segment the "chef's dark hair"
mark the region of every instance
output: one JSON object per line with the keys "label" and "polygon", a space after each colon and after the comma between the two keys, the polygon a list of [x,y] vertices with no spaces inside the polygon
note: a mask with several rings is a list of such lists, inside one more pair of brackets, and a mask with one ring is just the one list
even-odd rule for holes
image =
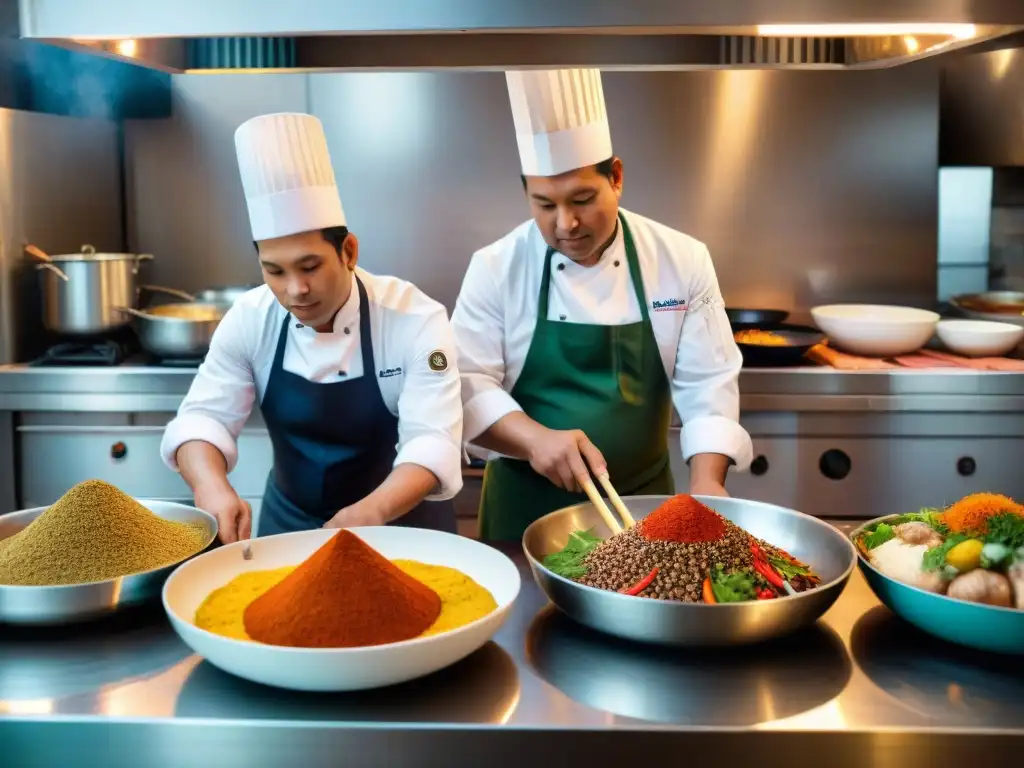
{"label": "chef's dark hair", "polygon": [[[615,158],[614,155],[596,164],[594,167],[597,173],[606,177],[611,181],[613,178],[613,166]],[[527,187],[526,176],[521,173],[521,181],[525,191]]]}
{"label": "chef's dark hair", "polygon": [[[322,236],[325,241],[334,247],[336,253],[341,256],[343,244],[349,233],[347,226],[333,226],[324,228],[320,230]],[[254,246],[258,253],[259,249],[258,242],[254,241]]]}

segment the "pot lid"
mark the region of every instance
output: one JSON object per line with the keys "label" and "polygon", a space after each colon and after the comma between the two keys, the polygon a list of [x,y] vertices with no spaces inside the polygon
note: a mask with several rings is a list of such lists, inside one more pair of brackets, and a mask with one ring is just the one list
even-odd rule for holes
{"label": "pot lid", "polygon": [[126,260],[131,261],[150,260],[154,257],[150,254],[114,253],[98,253],[93,245],[86,244],[81,246],[81,251],[78,253],[49,255],[50,260],[56,262],[83,261],[115,261]]}

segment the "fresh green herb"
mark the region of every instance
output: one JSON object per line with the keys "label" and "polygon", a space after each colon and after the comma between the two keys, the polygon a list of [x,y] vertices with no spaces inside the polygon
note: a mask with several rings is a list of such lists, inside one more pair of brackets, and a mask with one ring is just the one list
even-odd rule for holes
{"label": "fresh green herb", "polygon": [[965,534],[952,534],[939,546],[928,549],[924,554],[922,564],[922,568],[927,571],[933,571],[937,570],[945,565],[946,556],[950,550],[958,544],[973,537]]}
{"label": "fresh green herb", "polygon": [[868,550],[875,548],[895,537],[895,531],[893,527],[886,523],[879,523],[874,530],[864,535],[862,539],[864,547]]}
{"label": "fresh green herb", "polygon": [[741,602],[756,599],[757,594],[752,576],[748,573],[741,571],[726,573],[722,564],[718,563],[711,574],[711,586],[716,601],[720,603]]}
{"label": "fresh green herb", "polygon": [[949,534],[948,528],[942,520],[942,511],[930,508],[923,508],[919,512],[911,513],[907,513],[890,520],[889,524],[895,526],[911,522],[922,522],[928,525],[937,532],[943,535]]}
{"label": "fresh green herb", "polygon": [[1011,550],[1024,546],[1024,517],[1010,512],[1004,512],[991,516],[987,522],[988,533],[984,537],[985,543],[1001,544]]}
{"label": "fresh green herb", "polygon": [[556,574],[565,578],[575,579],[583,576],[587,573],[587,569],[582,563],[585,557],[603,541],[603,540],[593,535],[591,529],[586,531],[577,531],[570,534],[566,546],[559,552],[546,556],[543,561],[544,567]]}
{"label": "fresh green herb", "polygon": [[769,556],[769,562],[782,576],[786,580],[792,580],[797,577],[810,575],[811,572],[809,568],[794,563],[780,557]]}

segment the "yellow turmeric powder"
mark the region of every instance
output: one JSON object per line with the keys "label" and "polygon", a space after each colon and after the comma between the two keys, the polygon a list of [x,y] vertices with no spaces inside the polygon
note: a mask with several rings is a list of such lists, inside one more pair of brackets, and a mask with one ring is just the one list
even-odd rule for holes
{"label": "yellow turmeric powder", "polygon": [[[394,560],[394,564],[406,573],[435,591],[441,597],[441,612],[436,621],[420,636],[425,637],[453,630],[479,619],[495,610],[498,606],[489,591],[456,569],[408,560]],[[232,639],[251,640],[245,632],[243,620],[245,610],[250,603],[279,582],[293,570],[294,566],[277,569],[243,573],[209,595],[198,608],[193,622],[200,628]]]}

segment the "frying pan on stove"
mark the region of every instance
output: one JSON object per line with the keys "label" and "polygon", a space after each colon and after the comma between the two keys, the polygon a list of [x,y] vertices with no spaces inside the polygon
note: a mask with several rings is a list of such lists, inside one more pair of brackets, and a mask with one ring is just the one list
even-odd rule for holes
{"label": "frying pan on stove", "polygon": [[738,330],[742,328],[759,328],[763,329],[767,326],[776,326],[785,322],[789,316],[789,312],[783,310],[767,309],[725,308],[730,323],[734,330]]}
{"label": "frying pan on stove", "polygon": [[[814,327],[786,324],[767,325],[755,328],[758,330],[768,331],[784,338],[788,343],[784,346],[773,346],[736,342],[742,354],[744,367],[782,367],[809,364],[804,356],[808,350],[827,339],[825,335]],[[747,330],[756,330],[748,327]]]}

